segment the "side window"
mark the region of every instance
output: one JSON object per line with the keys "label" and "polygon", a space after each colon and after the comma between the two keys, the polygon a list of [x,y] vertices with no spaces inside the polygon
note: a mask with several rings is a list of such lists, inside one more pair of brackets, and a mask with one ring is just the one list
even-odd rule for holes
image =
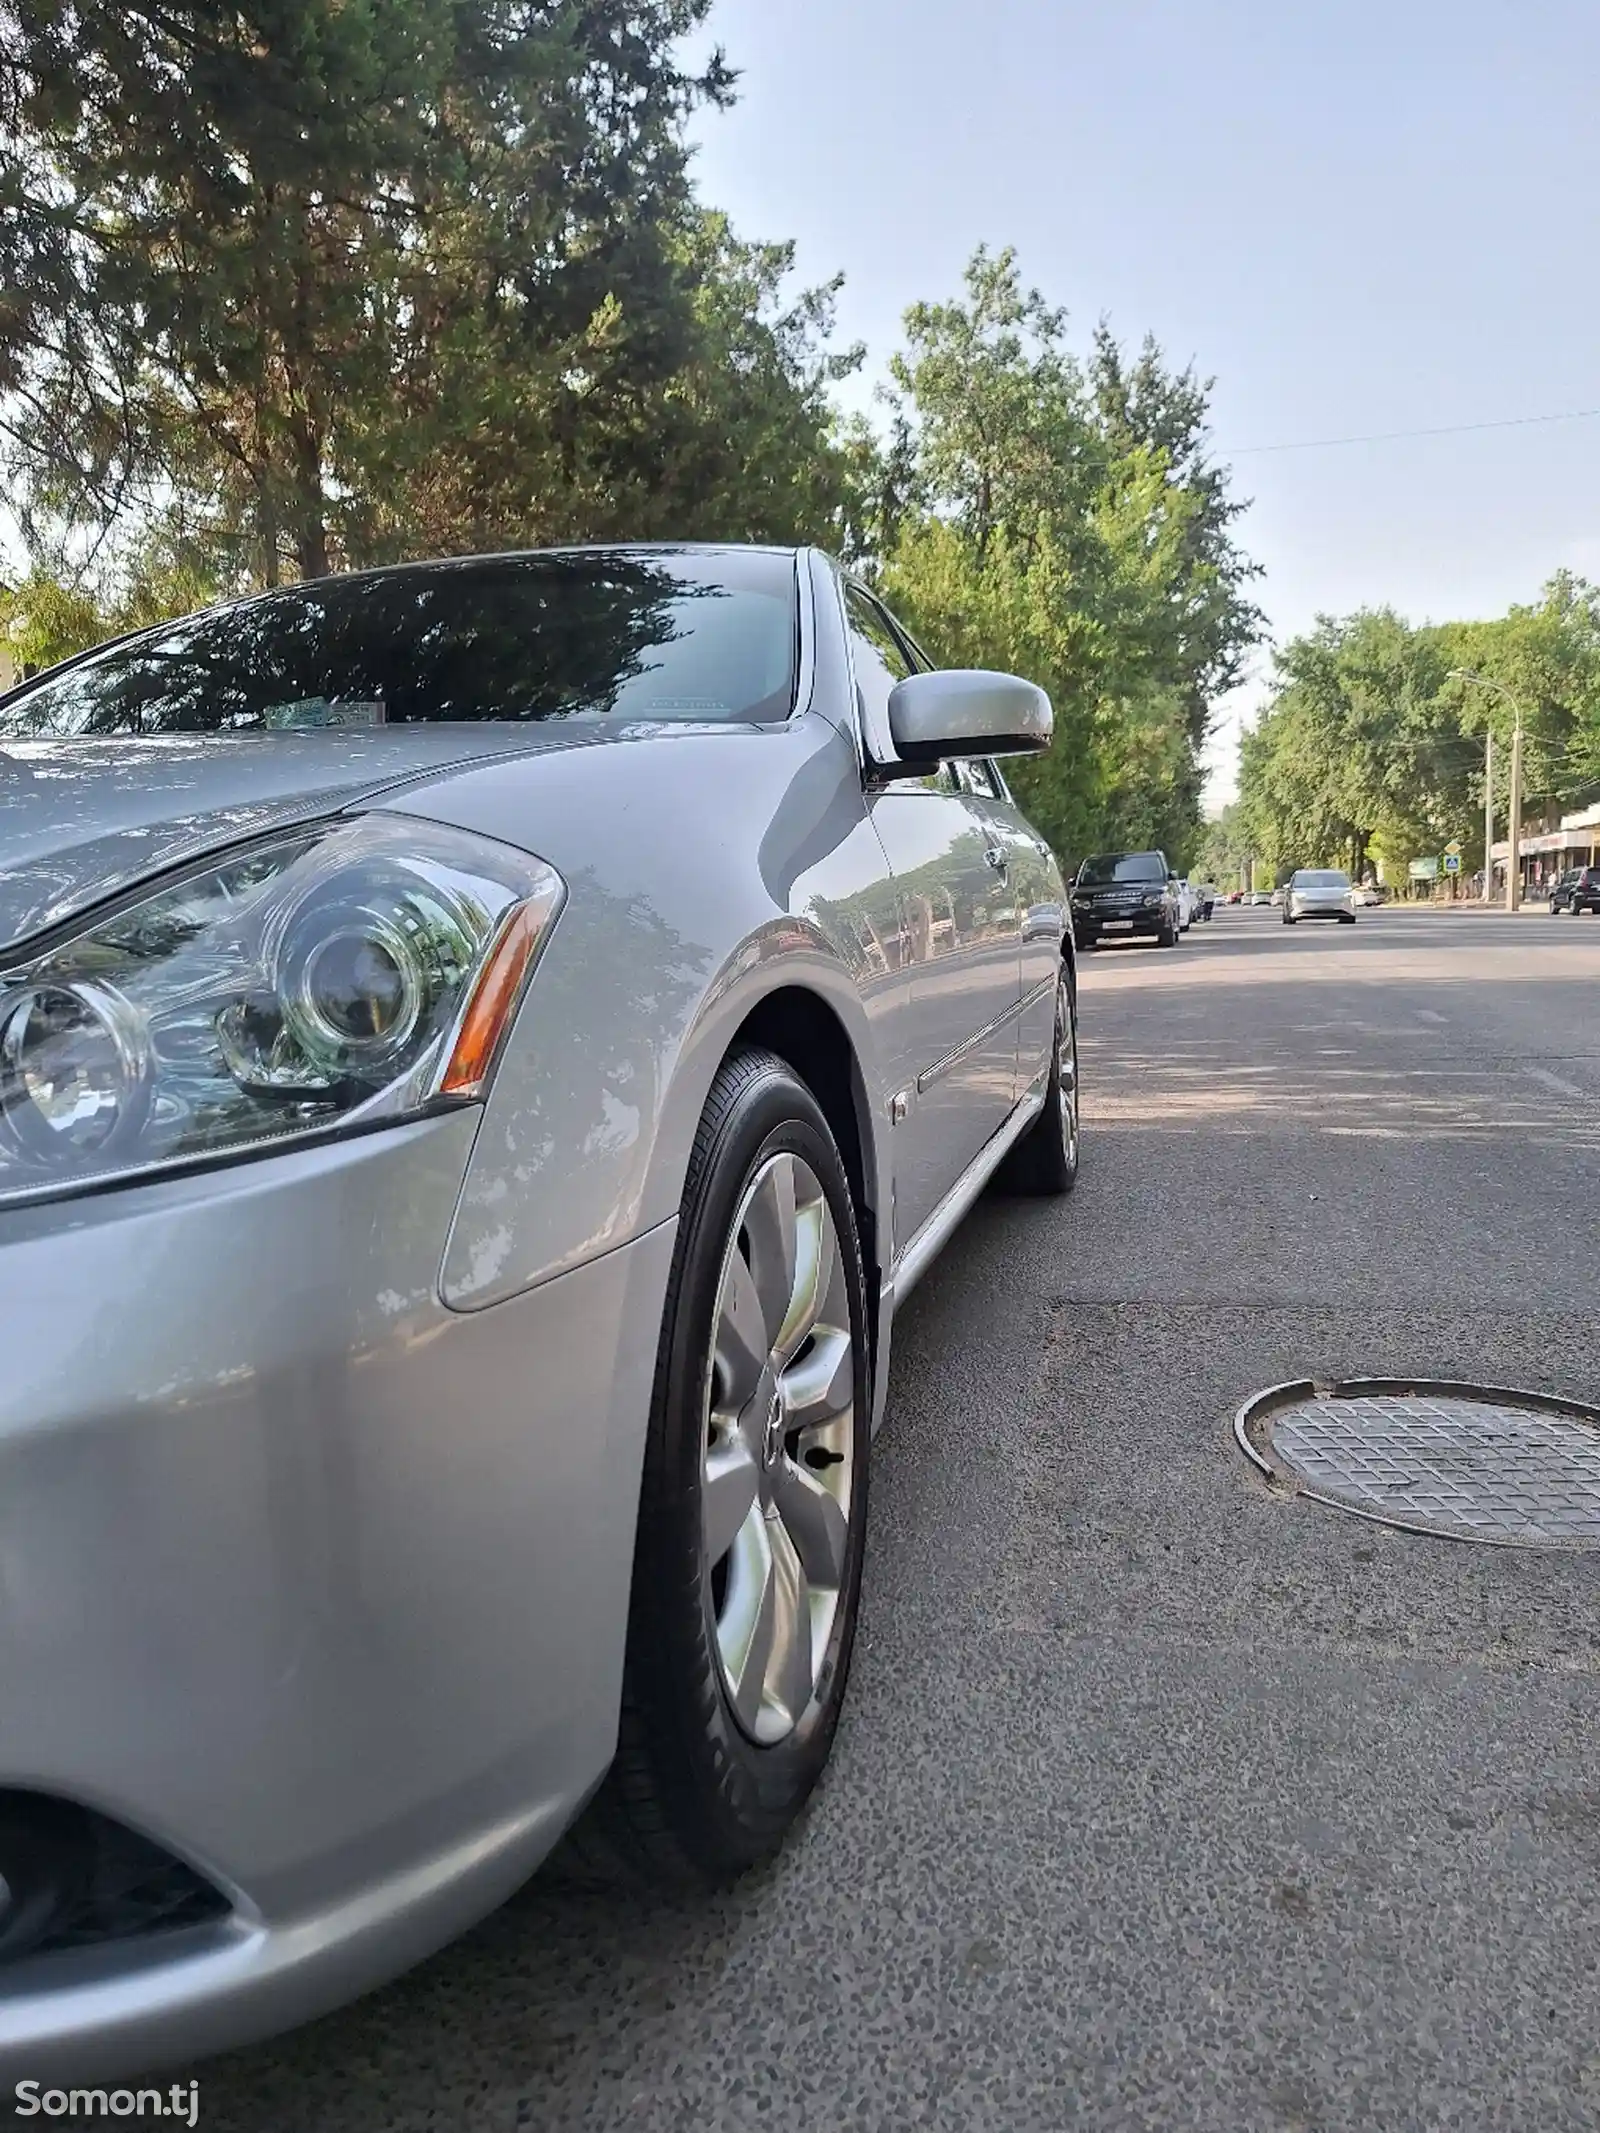
{"label": "side window", "polygon": [[1006,798],[997,773],[992,763],[985,759],[971,758],[960,761],[957,766],[958,779],[963,790],[976,796],[998,801]]}
{"label": "side window", "polygon": [[[888,699],[895,685],[915,670],[884,610],[858,586],[846,581],[843,590],[856,677],[863,699],[863,712],[869,733],[875,728],[887,736]],[[944,763],[924,773],[912,772],[891,779],[893,790],[922,789],[948,795],[960,790],[953,765]]]}
{"label": "side window", "polygon": [[870,715],[885,716],[891,689],[914,670],[882,610],[857,586],[847,583],[844,588],[846,609],[857,680]]}

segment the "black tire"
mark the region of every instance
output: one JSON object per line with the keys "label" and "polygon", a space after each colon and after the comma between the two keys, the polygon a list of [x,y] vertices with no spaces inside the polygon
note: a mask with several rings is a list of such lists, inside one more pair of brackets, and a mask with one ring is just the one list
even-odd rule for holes
{"label": "black tire", "polygon": [[1340,925],[1354,925],[1356,922],[1354,915],[1341,914],[1339,920]]}
{"label": "black tire", "polygon": [[1034,1124],[1009,1153],[998,1175],[1001,1189],[1021,1196],[1040,1197],[1060,1196],[1072,1191],[1078,1178],[1081,1144],[1081,1128],[1075,988],[1065,967],[1058,982],[1055,1036],[1043,1110]]}
{"label": "black tire", "polygon": [[[691,1157],[666,1302],[643,1468],[617,1758],[569,1849],[566,1865],[606,1873],[617,1863],[653,1882],[692,1887],[723,1886],[777,1852],[826,1765],[845,1693],[858,1611],[866,1517],[872,1377],[865,1281],[854,1206],[838,1149],[817,1101],[782,1058],[749,1049],[725,1061],[712,1088]],[[846,1549],[834,1622],[811,1700],[790,1733],[773,1745],[759,1745],[735,1718],[718,1653],[701,1503],[712,1329],[724,1264],[747,1185],[775,1153],[800,1155],[821,1184],[836,1230],[848,1285],[854,1365],[853,1455]]]}
{"label": "black tire", "polygon": [[1176,924],[1172,922],[1163,922],[1155,938],[1157,947],[1161,949],[1169,949],[1178,947],[1180,935]]}

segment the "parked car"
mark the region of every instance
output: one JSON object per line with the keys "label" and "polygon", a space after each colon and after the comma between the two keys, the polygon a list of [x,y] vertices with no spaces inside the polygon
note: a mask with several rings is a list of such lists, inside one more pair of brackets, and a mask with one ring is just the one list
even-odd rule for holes
{"label": "parked car", "polygon": [[827,1762],[857,1628],[868,1467],[898,1309],[991,1177],[1027,1194],[1070,1191],[1079,1161],[1075,953],[1061,874],[994,760],[1049,744],[1048,697],[1007,674],[935,671],[869,590],[809,550],[627,546],[414,565],[287,588],[106,645],[0,698],[6,828],[0,871],[0,1583],[0,2073],[78,2079],[200,2053],[299,2021],[408,1966],[492,1908],[537,1865],[588,1801],[609,1848],[651,1876],[718,1885],[774,1852]]}
{"label": "parked car", "polygon": [[1281,908],[1286,900],[1286,887],[1280,886],[1274,890],[1266,900],[1272,908]]}
{"label": "parked car", "polygon": [[1165,948],[1177,946],[1182,928],[1180,906],[1173,876],[1161,851],[1099,853],[1084,860],[1073,883],[1070,909],[1077,941],[1086,949],[1093,949],[1104,938],[1146,938]]}
{"label": "parked car", "polygon": [[1249,895],[1247,901],[1251,906],[1260,907],[1269,907],[1277,900],[1271,892],[1255,891]]}
{"label": "parked car", "polygon": [[1566,910],[1575,916],[1584,911],[1600,913],[1600,867],[1590,866],[1565,870],[1552,885],[1549,900],[1552,916]]}
{"label": "parked car", "polygon": [[1352,886],[1348,874],[1336,869],[1300,869],[1294,874],[1284,892],[1283,921],[1287,926],[1306,919],[1333,919],[1342,923],[1355,924],[1356,910]]}
{"label": "parked car", "polygon": [[1168,876],[1177,899],[1180,932],[1188,932],[1199,913],[1199,900],[1198,893],[1190,882],[1173,873]]}
{"label": "parked car", "polygon": [[1380,907],[1386,900],[1386,893],[1380,885],[1371,882],[1355,884],[1352,889],[1352,900],[1357,908]]}
{"label": "parked car", "polygon": [[1551,914],[1556,915],[1570,906],[1571,892],[1582,869],[1574,867],[1563,870],[1550,881],[1545,891]]}

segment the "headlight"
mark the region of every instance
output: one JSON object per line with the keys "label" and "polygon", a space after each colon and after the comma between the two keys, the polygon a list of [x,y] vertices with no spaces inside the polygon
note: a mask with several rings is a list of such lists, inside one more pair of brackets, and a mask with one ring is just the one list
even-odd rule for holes
{"label": "headlight", "polygon": [[1164,893],[1160,891],[1146,892],[1142,899],[1144,907],[1158,907],[1164,902]]}
{"label": "headlight", "polygon": [[425,823],[373,815],[298,832],[195,871],[97,919],[30,963],[0,971],[0,1201],[69,1191],[115,1176],[257,1149],[340,1126],[401,1118],[436,1102],[480,1097],[518,997],[565,895],[562,881],[545,863],[488,840]]}

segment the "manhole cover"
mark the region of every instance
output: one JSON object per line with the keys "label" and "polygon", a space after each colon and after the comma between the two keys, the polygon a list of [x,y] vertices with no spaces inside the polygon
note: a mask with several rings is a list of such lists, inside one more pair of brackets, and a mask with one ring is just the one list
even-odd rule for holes
{"label": "manhole cover", "polygon": [[1498,1545],[1600,1549],[1600,1409],[1521,1392],[1451,1383],[1358,1380],[1330,1386],[1304,1382],[1275,1387],[1247,1402],[1236,1417],[1235,1434],[1243,1450],[1264,1473],[1319,1502],[1413,1531]]}

